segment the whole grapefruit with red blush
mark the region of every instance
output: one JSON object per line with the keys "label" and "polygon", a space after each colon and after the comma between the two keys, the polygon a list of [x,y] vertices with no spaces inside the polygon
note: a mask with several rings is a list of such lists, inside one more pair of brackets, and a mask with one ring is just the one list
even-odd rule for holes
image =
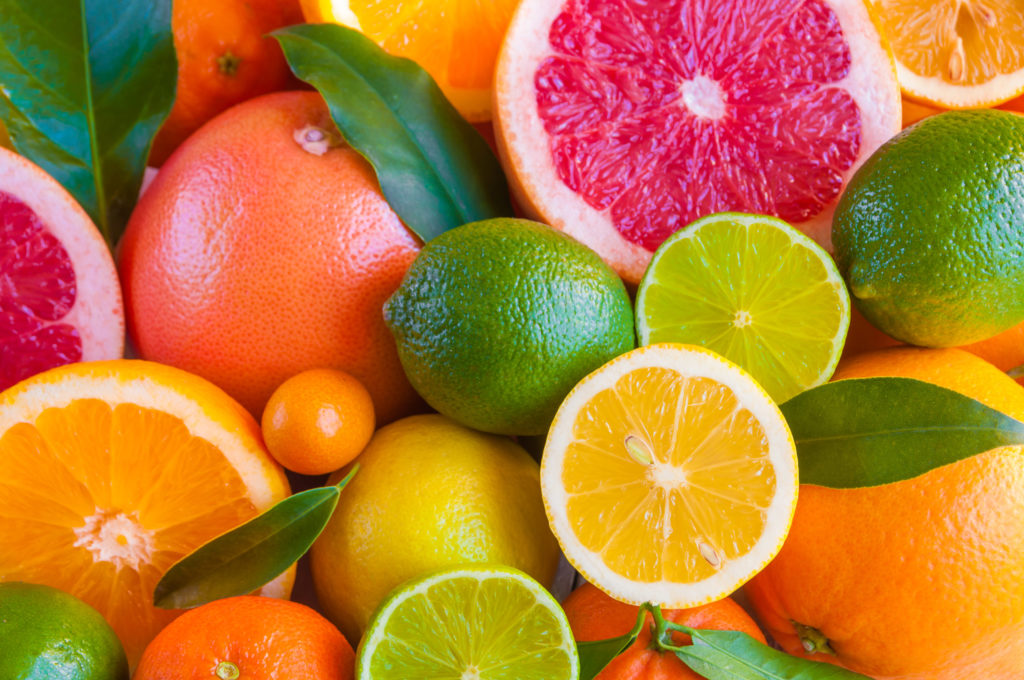
{"label": "whole grapefruit with red blush", "polygon": [[216,383],[258,417],[274,389],[291,376],[310,368],[336,368],[352,374],[369,389],[380,422],[388,422],[422,407],[402,370],[393,340],[383,321],[382,305],[399,284],[421,245],[384,200],[370,164],[341,140],[320,95],[309,91],[269,94],[230,109],[189,138],[162,169],[136,206],[120,246],[119,263],[125,292],[130,332],[141,357],[186,369]]}
{"label": "whole grapefruit with red blush", "polygon": [[0,392],[34,374],[72,362],[120,358],[124,349],[124,314],[120,287],[110,250],[94,223],[72,196],[41,168],[13,152],[0,147]]}
{"label": "whole grapefruit with red blush", "polygon": [[529,216],[565,231],[599,252],[629,283],[638,283],[653,252],[668,236],[698,218],[717,212],[734,211],[779,216],[829,248],[832,212],[847,181],[872,152],[901,128],[900,94],[893,59],[862,0],[721,0],[668,0],[642,4],[627,0],[523,0],[512,20],[500,55],[495,80],[495,126],[502,159],[516,196]]}

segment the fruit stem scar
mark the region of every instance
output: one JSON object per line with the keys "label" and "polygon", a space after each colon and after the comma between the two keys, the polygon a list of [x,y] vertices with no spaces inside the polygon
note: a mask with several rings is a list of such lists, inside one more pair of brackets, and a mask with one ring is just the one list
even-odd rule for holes
{"label": "fruit stem scar", "polygon": [[792,624],[796,630],[803,649],[807,654],[820,653],[835,655],[834,651],[830,646],[828,638],[815,628],[800,623],[792,620]]}
{"label": "fruit stem scar", "polygon": [[242,58],[235,55],[232,52],[228,51],[216,59],[219,72],[230,78],[236,76],[242,61]]}
{"label": "fruit stem scar", "polygon": [[630,456],[637,462],[643,465],[651,465],[653,462],[653,452],[650,446],[646,441],[639,437],[631,434],[626,437],[624,443],[626,449]]}
{"label": "fruit stem scar", "polygon": [[240,672],[237,665],[229,661],[221,661],[216,668],[216,676],[222,680],[237,680],[240,676]]}
{"label": "fruit stem scar", "polygon": [[316,126],[308,125],[294,131],[293,138],[298,145],[305,151],[317,156],[321,156],[331,149],[342,145],[343,141],[337,133],[328,131]]}

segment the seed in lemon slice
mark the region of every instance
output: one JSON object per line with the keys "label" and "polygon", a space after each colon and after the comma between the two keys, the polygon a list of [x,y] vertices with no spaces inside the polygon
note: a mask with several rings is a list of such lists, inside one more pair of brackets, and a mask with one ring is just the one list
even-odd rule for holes
{"label": "seed in lemon slice", "polygon": [[795,443],[779,409],[760,385],[739,367],[705,348],[678,344],[659,344],[643,347],[616,358],[582,380],[563,402],[548,434],[541,470],[542,493],[552,528],[569,562],[589,581],[620,601],[636,604],[650,602],[672,608],[688,608],[718,600],[730,594],[762,569],[779,552],[794,515],[798,483]]}
{"label": "seed in lemon slice", "polygon": [[838,364],[850,323],[850,298],[840,272],[831,257],[811,239],[777,218],[731,213],[724,213],[702,218],[668,238],[656,252],[641,283],[637,296],[636,319],[640,344],[674,342],[702,345],[720,354],[749,372],[778,404],[828,380]]}
{"label": "seed in lemon slice", "polygon": [[[287,478],[263,447],[258,425],[239,404],[211,383],[180,370],[150,362],[117,360],[73,364],[38,374],[0,394],[0,581],[24,581],[53,586],[78,597],[102,613],[121,639],[131,665],[137,663],[146,644],[181,611],[156,609],[152,603],[155,584],[172,564],[207,541],[257,515],[289,494]],[[259,594],[288,597],[294,576],[294,568],[260,590]]]}
{"label": "seed in lemon slice", "polygon": [[995,106],[1024,93],[1024,4],[1017,0],[871,0],[875,15],[888,35],[897,65],[898,79],[904,94],[942,108],[977,108]]}
{"label": "seed in lemon slice", "polygon": [[413,59],[435,79],[453,105],[471,122],[485,122],[491,119],[491,89],[498,52],[518,0],[494,0],[467,2],[459,0],[300,0],[306,21],[339,23],[360,30],[389,53]]}
{"label": "seed in lemon slice", "polygon": [[507,567],[480,565],[446,570],[406,584],[395,590],[375,613],[357,654],[357,680],[410,680],[432,678],[444,680],[575,680],[579,675],[579,663],[573,636],[564,611],[547,590],[524,573]]}

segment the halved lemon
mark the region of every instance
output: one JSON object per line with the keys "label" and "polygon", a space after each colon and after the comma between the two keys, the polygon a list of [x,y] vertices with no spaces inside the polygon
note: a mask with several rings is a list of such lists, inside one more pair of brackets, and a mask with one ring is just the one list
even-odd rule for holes
{"label": "halved lemon", "polygon": [[[120,360],[67,365],[35,376],[0,394],[0,581],[25,581],[53,586],[79,597],[102,613],[120,637],[133,666],[148,642],[181,611],[157,610],[152,603],[155,584],[174,562],[209,540],[264,511],[290,493],[287,478],[263,447],[258,425],[243,408],[213,384],[180,370],[151,362]],[[288,597],[294,577],[294,568],[260,590],[260,594]]]}
{"label": "halved lemon", "polygon": [[897,63],[899,83],[905,94],[920,101],[944,108],[977,108],[994,106],[1009,100],[1024,92],[1024,4],[1017,0],[871,0],[875,15],[887,34]]}
{"label": "halved lemon", "polygon": [[764,567],[780,551],[794,514],[798,484],[795,445],[780,410],[760,385],[738,366],[702,347],[676,344],[655,344],[621,355],[582,380],[566,398],[555,417],[545,446],[541,472],[542,491],[551,526],[569,562],[591,582],[618,600],[636,604],[649,602],[672,608],[687,608],[715,601],[730,594]]}
{"label": "halved lemon", "polygon": [[491,119],[491,90],[497,55],[518,0],[490,0],[486,2],[459,0],[301,0],[306,21],[318,23],[338,23],[358,29],[390,53],[413,59],[436,80],[448,98],[469,122],[485,122]]}

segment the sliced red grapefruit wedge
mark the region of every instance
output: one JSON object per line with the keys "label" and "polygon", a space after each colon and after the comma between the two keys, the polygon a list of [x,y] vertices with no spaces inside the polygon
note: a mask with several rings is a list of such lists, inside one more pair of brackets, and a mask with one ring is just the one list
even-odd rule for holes
{"label": "sliced red grapefruit wedge", "polygon": [[87,214],[63,187],[38,166],[10,151],[0,148],[0,392],[30,376],[65,363],[120,358],[124,349],[124,319],[121,292],[112,256],[103,238]]}
{"label": "sliced red grapefruit wedge", "polygon": [[867,156],[901,128],[901,106],[894,62],[862,0],[522,0],[506,36],[495,78],[495,123],[501,156],[517,198],[531,216],[569,233],[600,253],[629,283],[638,283],[654,250],[668,236],[697,218],[725,210],[779,216],[830,248],[831,216],[843,186]]}

